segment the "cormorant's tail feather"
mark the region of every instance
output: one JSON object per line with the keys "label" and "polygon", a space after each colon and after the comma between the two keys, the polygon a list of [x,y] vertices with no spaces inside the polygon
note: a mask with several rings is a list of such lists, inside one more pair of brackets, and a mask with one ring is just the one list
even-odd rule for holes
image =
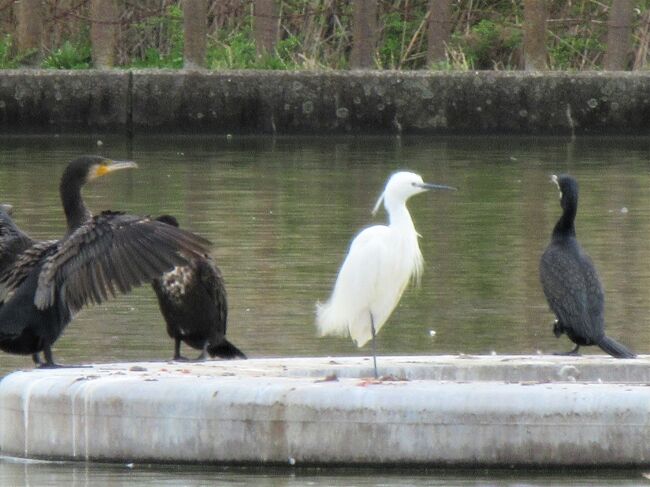
{"label": "cormorant's tail feather", "polygon": [[234,345],[224,338],[222,341],[216,344],[211,344],[207,349],[208,354],[212,357],[219,357],[225,359],[233,359],[238,358],[243,359],[247,359],[246,355]]}
{"label": "cormorant's tail feather", "polygon": [[623,345],[608,336],[604,336],[602,340],[597,344],[601,349],[612,356],[616,358],[636,358],[636,354],[635,354]]}

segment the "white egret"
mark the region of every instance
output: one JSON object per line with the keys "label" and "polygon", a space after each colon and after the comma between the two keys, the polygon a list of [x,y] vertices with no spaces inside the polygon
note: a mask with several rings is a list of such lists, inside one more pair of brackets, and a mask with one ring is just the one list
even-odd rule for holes
{"label": "white egret", "polygon": [[390,177],[373,210],[374,215],[383,203],[389,217],[389,225],[376,225],[363,230],[353,239],[348,253],[339,272],[332,295],[325,304],[317,303],[316,322],[319,335],[349,335],[360,348],[372,339],[374,373],[377,378],[376,353],[376,334],[384,324],[396,306],[410,279],[418,281],[423,267],[423,259],[418,243],[418,235],[405,202],[412,196],[431,189],[456,190],[452,186],[424,183],[421,176],[410,172],[397,172]]}

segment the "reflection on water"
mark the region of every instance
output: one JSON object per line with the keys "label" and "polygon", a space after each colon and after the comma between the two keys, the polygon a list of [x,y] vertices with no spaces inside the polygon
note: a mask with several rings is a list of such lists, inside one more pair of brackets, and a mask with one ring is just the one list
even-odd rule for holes
{"label": "reflection on water", "polygon": [[[436,192],[418,196],[409,202],[426,262],[421,288],[409,290],[379,337],[379,349],[382,354],[499,353],[525,353],[570,349],[566,337],[556,341],[551,332],[551,319],[538,282],[537,262],[560,210],[556,188],[548,182],[551,172],[571,171],[582,184],[577,233],[599,269],[607,293],[606,322],[611,335],[643,353],[650,334],[650,243],[650,187],[646,161],[650,140],[636,139],[475,138],[354,138],[144,138],[128,144],[126,140],[108,138],[100,148],[91,138],[6,138],[0,140],[0,200],[14,204],[16,221],[36,238],[54,238],[64,233],[64,223],[58,197],[58,178],[68,160],[81,153],[96,152],[118,158],[133,158],[141,169],[110,176],[87,186],[84,194],[91,209],[122,209],[141,214],[173,213],[183,225],[214,241],[213,254],[225,275],[231,307],[229,336],[249,356],[368,354],[344,338],[315,338],[314,304],[327,298],[350,240],[363,226],[386,220],[383,212],[371,218],[370,211],[389,173],[404,167],[423,174],[426,180],[458,186],[456,193]],[[172,356],[172,342],[167,336],[151,289],[142,287],[136,293],[80,313],[54,348],[61,362],[165,359]],[[1,355],[1,371],[30,366],[30,358]]]}
{"label": "reflection on water", "polygon": [[[650,178],[647,168],[650,138],[581,138],[574,140],[551,138],[264,138],[139,138],[132,141],[107,136],[99,147],[96,138],[0,138],[0,200],[15,205],[15,220],[35,238],[53,238],[64,234],[64,222],[58,198],[58,178],[68,160],[85,152],[138,161],[140,169],[110,176],[87,186],[84,193],[88,204],[93,210],[120,209],[142,214],[174,213],[182,225],[214,241],[213,253],[226,279],[231,310],[228,335],[249,357],[369,354],[369,348],[357,349],[347,338],[315,338],[314,303],[327,298],[350,240],[364,226],[386,220],[383,211],[374,218],[369,214],[390,172],[405,168],[422,174],[426,181],[456,185],[458,193],[428,192],[409,201],[426,264],[420,289],[409,289],[378,339],[379,354],[530,353],[571,349],[566,337],[556,340],[551,333],[551,319],[538,280],[538,261],[560,211],[557,190],[548,180],[552,172],[570,172],[578,178],[582,189],[577,227],[579,238],[596,263],[605,286],[607,333],[641,353],[647,353],[650,345]],[[62,363],[166,359],[172,356],[172,342],[167,336],[152,290],[142,287],[135,293],[80,313],[54,347],[55,356]],[[31,367],[31,358],[0,354],[0,374],[21,367]]]}
{"label": "reflection on water", "polygon": [[46,486],[87,487],[99,485],[106,487],[130,486],[137,485],[141,487],[181,486],[188,487],[211,485],[230,486],[283,487],[306,486],[323,487],[352,486],[364,487],[377,486],[423,487],[484,486],[496,487],[517,486],[585,486],[638,486],[647,482],[639,471],[561,471],[534,470],[526,472],[511,470],[497,470],[395,469],[376,470],[364,468],[294,468],[234,468],[179,465],[171,466],[89,464],[58,462],[35,462],[0,457],[0,479],[4,486]]}

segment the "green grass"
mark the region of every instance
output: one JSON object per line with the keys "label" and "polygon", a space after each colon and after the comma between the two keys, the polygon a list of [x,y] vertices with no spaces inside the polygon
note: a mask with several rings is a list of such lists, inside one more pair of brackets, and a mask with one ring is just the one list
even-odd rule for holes
{"label": "green grass", "polygon": [[74,44],[69,41],[65,41],[62,46],[54,50],[42,60],[42,67],[56,69],[87,69],[92,67],[92,61],[91,48],[89,42],[82,42]]}

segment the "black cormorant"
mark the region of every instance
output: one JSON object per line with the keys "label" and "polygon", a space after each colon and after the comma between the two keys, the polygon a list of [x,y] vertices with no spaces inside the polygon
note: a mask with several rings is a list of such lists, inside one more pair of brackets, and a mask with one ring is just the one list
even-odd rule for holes
{"label": "black cormorant", "polygon": [[590,258],[583,250],[576,238],[575,227],[575,219],[578,203],[578,185],[575,179],[567,175],[552,176],[552,181],[557,184],[561,194],[562,215],[554,227],[550,243],[542,255],[540,263],[540,277],[544,293],[551,309],[557,318],[553,330],[557,338],[564,332],[577,345],[569,354],[578,354],[579,346],[596,345],[609,354],[618,358],[634,358],[635,354],[619,343],[605,335],[604,310],[604,292],[595,268]]}
{"label": "black cormorant", "polygon": [[[167,325],[167,332],[175,342],[173,360],[187,360],[180,353],[181,340],[191,347],[202,351],[197,360],[205,360],[208,356],[229,359],[240,358],[245,359],[246,355],[225,338],[228,312],[226,291],[220,270],[208,255],[193,257],[188,265],[176,267],[151,283],[157,296],[160,308]],[[178,228],[178,222],[173,216],[163,215],[158,220]]]}
{"label": "black cormorant", "polygon": [[[64,171],[60,184],[60,194],[67,222],[67,232],[61,240],[32,242],[14,257],[15,262],[0,271],[0,350],[16,354],[31,354],[35,364],[48,367],[55,366],[50,348],[76,312],[86,305],[101,302],[120,293],[128,293],[133,287],[149,282],[175,266],[188,264],[188,256],[202,255],[207,252],[208,241],[191,233],[148,218],[111,211],[92,216],[81,197],[81,187],[88,181],[120,169],[138,167],[133,162],[116,162],[97,156],[83,156],[71,162]],[[40,361],[39,352],[44,354],[45,363]]]}

